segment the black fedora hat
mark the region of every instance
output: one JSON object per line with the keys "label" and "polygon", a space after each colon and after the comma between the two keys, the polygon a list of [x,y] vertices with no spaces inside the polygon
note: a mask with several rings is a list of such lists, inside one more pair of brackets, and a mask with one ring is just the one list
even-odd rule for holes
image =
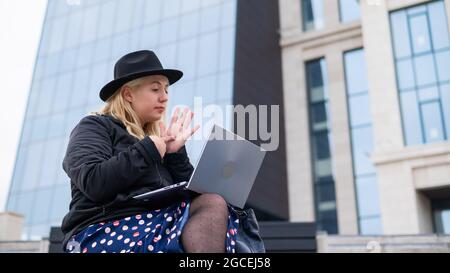
{"label": "black fedora hat", "polygon": [[170,85],[176,82],[183,76],[183,72],[175,69],[164,69],[156,54],[153,51],[145,50],[132,52],[120,58],[116,63],[114,69],[114,79],[103,87],[99,93],[100,97],[103,101],[107,101],[121,86],[128,82],[141,77],[152,75],[162,75],[167,77]]}

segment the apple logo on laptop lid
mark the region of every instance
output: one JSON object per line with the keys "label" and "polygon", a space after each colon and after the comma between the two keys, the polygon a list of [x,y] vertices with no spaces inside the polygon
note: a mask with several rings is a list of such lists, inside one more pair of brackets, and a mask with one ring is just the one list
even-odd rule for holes
{"label": "apple logo on laptop lid", "polygon": [[235,163],[233,161],[229,161],[223,166],[222,171],[222,176],[226,179],[227,179],[233,176],[235,171]]}

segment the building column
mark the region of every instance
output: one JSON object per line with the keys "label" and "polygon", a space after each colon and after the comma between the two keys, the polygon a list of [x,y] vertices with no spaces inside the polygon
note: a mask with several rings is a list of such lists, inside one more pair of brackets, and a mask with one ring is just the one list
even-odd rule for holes
{"label": "building column", "polygon": [[311,170],[311,158],[309,128],[308,113],[308,101],[304,75],[305,71],[301,53],[296,47],[291,47],[283,50],[283,69],[290,73],[283,73],[285,114],[286,148],[289,199],[290,221],[315,221],[314,199],[313,182]]}

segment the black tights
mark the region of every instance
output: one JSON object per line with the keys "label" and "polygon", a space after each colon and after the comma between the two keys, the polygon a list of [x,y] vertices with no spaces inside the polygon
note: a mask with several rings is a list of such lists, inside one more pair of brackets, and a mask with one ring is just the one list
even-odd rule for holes
{"label": "black tights", "polygon": [[189,212],[190,216],[182,231],[181,240],[185,251],[189,253],[225,253],[225,243],[228,220],[228,209],[226,201],[220,195],[214,194],[203,194],[198,196],[191,202]]}

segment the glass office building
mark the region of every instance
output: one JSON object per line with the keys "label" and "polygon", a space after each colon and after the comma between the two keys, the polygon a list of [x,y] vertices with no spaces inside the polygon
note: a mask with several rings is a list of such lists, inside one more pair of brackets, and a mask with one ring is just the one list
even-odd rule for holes
{"label": "glass office building", "polygon": [[[60,226],[62,217],[67,213],[70,196],[69,180],[61,165],[70,133],[76,123],[91,111],[98,110],[103,104],[98,95],[100,88],[113,78],[113,67],[118,58],[129,52],[142,49],[150,49],[156,52],[165,68],[177,68],[185,72],[184,78],[170,89],[170,105],[183,104],[193,107],[194,96],[201,96],[204,105],[212,103],[222,105],[232,104],[235,35],[237,0],[167,0],[163,1],[155,0],[85,0],[75,1],[49,0],[22,132],[6,210],[25,215],[24,239],[32,239],[48,235],[50,225]],[[192,162],[196,160],[201,143],[191,142],[187,146]]]}

